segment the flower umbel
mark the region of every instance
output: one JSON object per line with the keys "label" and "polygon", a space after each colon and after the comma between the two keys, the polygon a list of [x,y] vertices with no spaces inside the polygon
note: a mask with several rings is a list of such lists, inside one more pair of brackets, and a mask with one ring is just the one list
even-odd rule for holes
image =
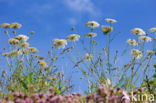
{"label": "flower umbel", "polygon": [[5,29],[10,28],[10,24],[8,23],[4,23],[0,25],[2,26],[1,27]]}
{"label": "flower umbel", "polygon": [[102,32],[106,34],[107,35],[111,32],[113,31],[113,27],[107,26],[102,26]]}
{"label": "flower umbel", "polygon": [[2,53],[2,56],[7,57],[11,56],[10,55],[10,53]]}
{"label": "flower umbel", "polygon": [[16,45],[19,44],[20,41],[16,39],[12,38],[7,41],[12,45]]}
{"label": "flower umbel", "polygon": [[16,29],[18,29],[22,27],[22,25],[18,23],[15,22],[15,23],[10,24],[10,27]]}
{"label": "flower umbel", "polygon": [[23,43],[20,43],[20,47],[29,47],[29,43],[25,42],[21,42]]}
{"label": "flower umbel", "polygon": [[108,18],[106,18],[105,21],[110,23],[114,23],[118,21],[117,20]]}
{"label": "flower umbel", "polygon": [[147,36],[140,36],[139,39],[144,42],[149,42],[153,40],[149,37]]}
{"label": "flower umbel", "polygon": [[46,68],[47,67],[47,63],[44,61],[38,61],[38,63],[41,67]]}
{"label": "flower umbel", "polygon": [[134,57],[138,59],[139,59],[143,56],[142,52],[136,49],[132,49],[131,53],[133,56]]}
{"label": "flower umbel", "polygon": [[131,30],[132,34],[139,35],[145,35],[146,34],[144,30],[140,28],[135,28]]}
{"label": "flower umbel", "polygon": [[101,26],[100,25],[98,22],[94,21],[88,21],[86,25],[87,26],[93,28]]}
{"label": "flower umbel", "polygon": [[30,38],[27,36],[22,34],[17,36],[14,38],[17,39],[20,41],[26,41]]}
{"label": "flower umbel", "polygon": [[23,54],[28,54],[29,52],[29,50],[27,49],[24,49],[20,50],[20,53]]}
{"label": "flower umbel", "polygon": [[72,34],[68,36],[67,39],[67,40],[72,41],[78,41],[80,39],[80,35],[76,34]]}
{"label": "flower umbel", "polygon": [[85,34],[86,37],[91,38],[96,37],[98,35],[95,33],[90,32],[90,33]]}
{"label": "flower umbel", "polygon": [[149,31],[153,33],[156,33],[156,27],[154,27],[149,30]]}
{"label": "flower umbel", "polygon": [[36,48],[30,47],[28,48],[31,53],[37,53],[38,51]]}
{"label": "flower umbel", "polygon": [[67,44],[67,40],[63,39],[54,39],[53,42],[54,40],[53,46],[54,48],[58,48],[58,49],[62,48],[66,48],[65,47]]}
{"label": "flower umbel", "polygon": [[155,53],[153,50],[147,50],[147,52],[150,56],[151,55]]}
{"label": "flower umbel", "polygon": [[88,53],[87,53],[84,58],[87,60],[91,60],[93,57],[93,55]]}
{"label": "flower umbel", "polygon": [[134,39],[128,39],[127,42],[128,44],[134,46],[138,45],[137,41]]}

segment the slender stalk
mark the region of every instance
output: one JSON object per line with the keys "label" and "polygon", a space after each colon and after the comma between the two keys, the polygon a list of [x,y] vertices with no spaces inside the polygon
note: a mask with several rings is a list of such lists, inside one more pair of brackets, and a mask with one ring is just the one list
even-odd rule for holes
{"label": "slender stalk", "polygon": [[111,83],[112,81],[112,75],[111,70],[110,57],[110,43],[111,41],[110,34],[108,34],[108,45],[107,49],[108,47],[108,51],[107,58],[108,62],[107,66],[108,64],[108,68],[110,79]]}

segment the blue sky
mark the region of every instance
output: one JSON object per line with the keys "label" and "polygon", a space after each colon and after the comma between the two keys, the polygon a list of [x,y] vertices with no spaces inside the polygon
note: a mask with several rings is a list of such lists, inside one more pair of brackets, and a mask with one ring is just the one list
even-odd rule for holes
{"label": "blue sky", "polygon": [[[103,25],[106,25],[105,18],[113,18],[119,21],[114,25],[118,32],[122,32],[120,36],[119,35],[115,41],[115,43],[111,45],[116,49],[119,49],[123,47],[126,39],[131,38],[131,35],[129,31],[133,28],[138,27],[143,28],[145,31],[152,27],[156,27],[156,0],[0,0],[0,23],[9,22],[7,23],[17,22],[21,23],[24,27],[18,32],[25,34],[32,30],[36,31],[36,35],[32,37],[30,41],[32,46],[37,47],[40,51],[42,55],[46,54],[47,50],[49,50],[51,46],[53,38],[64,38],[68,35],[72,33],[70,30],[71,27],[75,26],[79,32],[81,36],[90,30],[83,25],[88,21],[91,20],[99,21],[98,22]],[[4,35],[0,34],[0,47],[6,47],[7,43]],[[99,34],[95,39],[103,42],[103,35]]]}
{"label": "blue sky", "polygon": [[[116,24],[115,25],[120,32],[121,30],[124,34],[122,38],[129,36],[129,30],[135,27],[140,27],[146,30],[147,29],[156,25],[156,20],[155,22],[156,15],[155,11],[156,9],[155,5],[156,1],[154,0],[98,0],[100,1],[94,0],[59,0],[61,1],[55,0],[0,0],[0,12],[1,14],[0,19],[0,23],[7,22],[11,23],[14,22],[19,22],[23,24],[23,28],[22,32],[26,32],[31,30],[35,30],[37,32],[37,36],[33,38],[37,43],[42,44],[47,44],[47,48],[50,44],[52,38],[63,38],[70,34],[69,28],[73,26],[74,25],[81,31],[85,32],[86,29],[84,25],[88,20],[95,20],[101,23],[101,24],[105,24],[104,19],[110,17],[108,18],[113,18],[118,20],[118,23]],[[47,41],[49,41],[48,45]],[[40,39],[39,41],[37,40]],[[44,40],[47,39],[46,41]]]}
{"label": "blue sky", "polygon": [[155,22],[156,15],[155,11],[156,9],[155,5],[156,1],[154,0],[98,0],[100,1],[94,0],[0,0],[0,12],[1,14],[0,19],[0,23],[7,22],[11,23],[14,22],[19,22],[23,24],[23,27],[22,32],[26,33],[31,30],[32,30],[36,31],[37,35],[32,38],[32,42],[35,42],[34,46],[41,45],[47,45],[45,48],[45,46],[41,48],[42,47],[38,46],[43,50],[50,46],[51,40],[53,38],[63,38],[70,34],[69,28],[73,26],[74,25],[83,33],[88,32],[85,30],[87,30],[84,25],[88,20],[95,20],[101,23],[101,24],[105,24],[104,19],[108,17],[113,18],[118,20],[118,23],[116,24],[115,25],[118,30],[123,32],[122,38],[120,39],[126,39],[129,35],[129,30],[135,27],[140,27],[146,30],[151,27],[155,26],[156,24],[156,20]]}

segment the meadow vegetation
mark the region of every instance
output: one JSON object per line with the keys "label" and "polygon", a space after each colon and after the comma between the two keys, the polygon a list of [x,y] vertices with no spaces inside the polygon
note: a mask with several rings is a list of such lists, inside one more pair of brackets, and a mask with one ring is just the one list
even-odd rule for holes
{"label": "meadow vegetation", "polygon": [[[126,47],[121,50],[117,50],[112,53],[112,42],[119,37],[119,33],[116,33],[117,29],[113,26],[119,23],[114,19],[107,18],[105,21],[107,25],[102,25],[95,21],[89,21],[85,24],[86,28],[90,28],[90,32],[83,35],[78,34],[75,28],[70,29],[73,33],[64,38],[57,38],[53,39],[51,44],[50,51],[47,51],[47,56],[45,57],[39,55],[39,50],[29,44],[29,40],[31,36],[19,33],[17,29],[22,29],[22,24],[18,23],[5,23],[1,24],[1,30],[3,33],[8,39],[8,47],[4,48],[1,54],[1,58],[4,60],[6,65],[1,66],[0,87],[0,96],[1,100],[0,103],[154,103],[154,101],[149,101],[155,99],[156,95],[156,60],[155,62],[156,54],[156,27],[151,28],[146,31],[140,28],[132,28],[129,32],[132,38],[127,38]],[[71,80],[67,79],[64,75],[59,69],[59,62],[63,60],[70,62],[71,67],[71,71],[76,69],[81,75],[81,79],[87,83],[88,89],[84,91],[83,95],[78,93],[72,95],[71,91],[74,86]],[[145,94],[154,96],[149,99],[145,98],[141,101],[132,101],[132,95]],[[97,49],[97,46],[102,42],[94,40],[98,35],[102,35],[105,40],[103,43],[103,47]],[[37,35],[34,30],[28,34],[36,36]],[[100,28],[100,33],[96,33],[96,28]]]}

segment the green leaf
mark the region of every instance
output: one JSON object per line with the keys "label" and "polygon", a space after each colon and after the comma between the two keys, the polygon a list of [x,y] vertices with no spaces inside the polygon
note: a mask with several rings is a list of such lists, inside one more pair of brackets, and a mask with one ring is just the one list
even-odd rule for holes
{"label": "green leaf", "polygon": [[135,89],[137,88],[135,85],[131,84],[129,84],[129,86]]}
{"label": "green leaf", "polygon": [[19,77],[19,80],[22,85],[25,89],[28,89],[27,83],[24,82],[24,80],[21,80]]}
{"label": "green leaf", "polygon": [[31,84],[33,79],[33,73],[31,72],[28,76],[27,80],[28,84]]}
{"label": "green leaf", "polygon": [[51,85],[56,93],[57,94],[59,95],[61,92],[55,85],[51,84]]}
{"label": "green leaf", "polygon": [[156,72],[153,76],[156,80]]}

